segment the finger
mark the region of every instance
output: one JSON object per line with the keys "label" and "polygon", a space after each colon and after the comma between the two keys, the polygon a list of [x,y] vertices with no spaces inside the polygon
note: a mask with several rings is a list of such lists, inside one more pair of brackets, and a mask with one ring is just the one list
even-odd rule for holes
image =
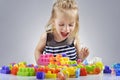
{"label": "finger", "polygon": [[81,48],[81,52],[85,51],[84,50],[84,48]]}

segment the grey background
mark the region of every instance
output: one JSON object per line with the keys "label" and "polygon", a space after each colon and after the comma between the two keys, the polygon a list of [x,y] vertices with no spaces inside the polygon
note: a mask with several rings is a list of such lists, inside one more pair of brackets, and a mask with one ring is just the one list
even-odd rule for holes
{"label": "grey background", "polygon": [[[35,64],[34,55],[34,50],[39,40],[41,33],[45,31],[44,25],[45,26],[50,16],[52,7],[54,0],[0,0],[0,66],[8,64],[14,62],[26,61],[28,64],[31,63]],[[79,34],[81,42],[82,43],[84,43],[88,48],[89,46],[90,54],[88,60],[96,56],[102,58],[104,64],[106,65],[110,65],[112,64],[120,61],[120,38],[119,34],[120,26],[120,0],[78,0],[79,9],[80,21],[80,30]]]}

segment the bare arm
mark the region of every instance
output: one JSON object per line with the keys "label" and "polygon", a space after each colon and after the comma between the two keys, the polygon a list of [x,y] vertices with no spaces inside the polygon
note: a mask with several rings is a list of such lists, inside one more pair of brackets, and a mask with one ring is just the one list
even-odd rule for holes
{"label": "bare arm", "polygon": [[44,47],[45,48],[46,43],[46,39],[47,35],[46,32],[41,35],[43,36],[41,36],[39,41],[35,49],[35,50],[34,54],[36,63],[38,64],[38,62],[37,62],[39,58],[40,54],[44,53],[43,52]]}
{"label": "bare arm", "polygon": [[74,42],[75,47],[77,52],[77,58],[81,58],[80,55],[80,43],[79,38],[80,37],[76,36]]}

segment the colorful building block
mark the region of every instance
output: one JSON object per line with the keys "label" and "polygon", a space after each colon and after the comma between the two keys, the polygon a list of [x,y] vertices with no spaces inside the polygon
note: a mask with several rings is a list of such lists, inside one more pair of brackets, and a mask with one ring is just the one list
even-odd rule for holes
{"label": "colorful building block", "polygon": [[110,70],[109,66],[105,66],[104,71],[103,69],[103,73],[106,73],[109,74],[107,73],[111,74],[111,68]]}
{"label": "colorful building block", "polygon": [[52,75],[51,71],[47,71],[49,72],[45,74],[45,78],[57,78],[57,75],[53,73]]}
{"label": "colorful building block", "polygon": [[14,66],[16,67],[12,67],[11,72],[11,74],[16,75],[17,75],[18,69],[18,67]]}
{"label": "colorful building block", "polygon": [[117,63],[113,65],[113,66],[116,76],[120,76],[120,63]]}
{"label": "colorful building block", "polygon": [[80,75],[80,69],[76,69],[75,74],[75,75],[77,79]]}
{"label": "colorful building block", "polygon": [[2,70],[1,68],[0,73],[6,74],[10,74],[11,72],[9,66],[2,66]]}
{"label": "colorful building block", "polygon": [[38,60],[38,64],[41,65],[48,65],[50,62],[50,57],[53,57],[53,54],[41,54]]}
{"label": "colorful building block", "polygon": [[80,71],[80,76],[87,76],[87,72],[86,68],[81,68]]}
{"label": "colorful building block", "polygon": [[99,74],[101,71],[99,67],[95,67],[94,70],[94,74]]}
{"label": "colorful building block", "polygon": [[37,72],[36,74],[36,78],[39,79],[44,79],[45,77],[45,73],[43,72]]}
{"label": "colorful building block", "polygon": [[18,72],[17,73],[18,76],[35,76],[35,72],[34,68],[19,68]]}

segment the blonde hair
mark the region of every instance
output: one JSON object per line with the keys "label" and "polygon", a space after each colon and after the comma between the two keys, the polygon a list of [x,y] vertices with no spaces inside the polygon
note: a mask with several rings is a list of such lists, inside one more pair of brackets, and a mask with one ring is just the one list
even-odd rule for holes
{"label": "blonde hair", "polygon": [[[72,36],[76,36],[78,34],[79,28],[79,18],[78,11],[78,7],[75,0],[57,0],[53,5],[51,16],[46,27],[46,31],[49,32],[53,32],[54,28],[53,29],[53,24],[52,24],[57,15],[57,12],[58,10],[64,13],[66,13],[66,14],[71,16],[74,15],[75,12],[75,18],[76,22],[74,31],[73,32]],[[67,12],[67,10],[72,11],[74,12]]]}

